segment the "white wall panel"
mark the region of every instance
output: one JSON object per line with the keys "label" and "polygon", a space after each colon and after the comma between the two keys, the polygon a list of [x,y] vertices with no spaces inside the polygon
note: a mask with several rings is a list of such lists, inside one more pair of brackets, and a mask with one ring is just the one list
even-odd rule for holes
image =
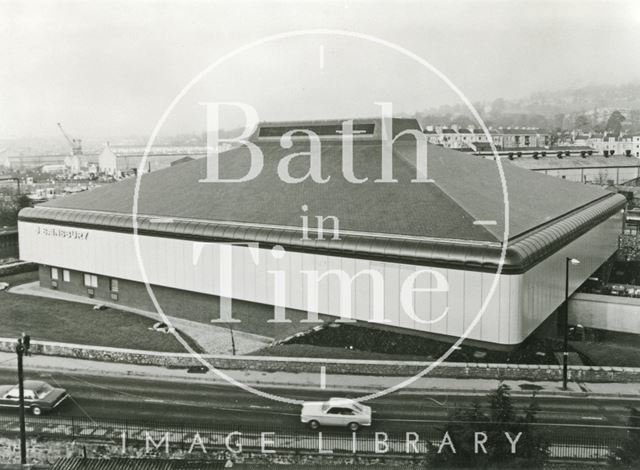
{"label": "white wall panel", "polygon": [[480,324],[480,328],[478,332],[478,336],[485,338],[492,342],[499,342],[500,338],[499,334],[500,324],[500,318],[501,296],[500,283],[497,284],[493,295],[489,296],[495,276],[488,273],[482,273],[482,293],[481,298],[482,302],[487,301],[487,306],[483,314]]}
{"label": "white wall panel", "polygon": [[509,343],[511,339],[511,331],[517,332],[520,331],[519,290],[521,276],[502,276],[497,291],[500,301],[498,317],[498,343],[505,344]]}
{"label": "white wall panel", "polygon": [[[420,320],[427,322],[431,322],[434,317],[431,302],[433,295],[429,292],[421,292],[422,289],[432,289],[432,275],[425,273],[423,274],[418,274],[413,284],[415,292],[413,296],[413,307],[416,317]],[[432,323],[423,323],[414,320],[411,325],[407,325],[406,327],[424,331],[432,331]],[[403,284],[410,275],[421,272],[424,268],[417,266],[407,272],[403,272]],[[409,282],[405,288],[410,289],[412,285]],[[406,313],[402,312],[402,316],[409,317]],[[401,322],[401,326],[404,326]]]}
{"label": "white wall panel", "polygon": [[398,294],[400,281],[399,276],[398,266],[388,263],[384,263],[384,276],[385,282],[384,287],[385,315],[385,319],[390,320],[390,324],[395,325],[400,325],[400,308]]}
{"label": "white wall panel", "polygon": [[[468,272],[464,271],[465,283],[464,297],[465,301],[464,310],[464,331],[468,330],[481,308],[482,302],[482,273],[472,272]],[[469,332],[469,337],[478,338],[479,327],[477,326]]]}
{"label": "white wall panel", "polygon": [[449,301],[449,312],[447,318],[447,334],[451,336],[459,336],[464,330],[465,290],[465,276],[463,271],[457,270],[448,270],[448,275],[447,277],[450,288]]}
{"label": "white wall panel", "polygon": [[[369,317],[369,311],[373,315],[374,311],[373,308],[374,304],[372,297],[375,292],[372,288],[374,282],[369,274],[362,274],[355,279],[354,291],[358,295],[354,295],[355,303],[355,316],[356,320],[367,321]],[[353,273],[363,272],[376,269],[369,261],[360,259],[354,259]],[[382,301],[383,306],[384,308],[384,301]]]}
{"label": "white wall panel", "polygon": [[[410,329],[428,331],[428,328],[423,324],[415,321],[415,317],[424,320],[428,319],[429,314],[428,309],[429,302],[427,297],[418,307],[416,304],[415,294],[409,306],[413,308],[413,312],[407,311],[402,307],[400,293],[408,278],[416,271],[414,266],[404,265],[397,265],[398,278],[396,292],[393,292],[392,302],[396,303],[399,316],[398,326]],[[415,283],[419,285],[420,279],[420,275]],[[410,289],[412,285],[408,285],[405,289]]]}
{"label": "white wall panel", "polygon": [[580,237],[528,271],[523,275],[520,307],[523,324],[520,332],[520,336],[526,337],[556,309],[564,301],[565,277],[565,265],[567,257],[580,259],[580,265],[570,265],[569,288],[570,295],[615,252],[622,224],[622,213],[620,212],[599,225]]}
{"label": "white wall panel", "polygon": [[[306,311],[308,301],[307,280],[302,271],[324,273],[328,270],[343,270],[351,279],[361,270],[374,269],[384,275],[384,316],[393,325],[455,336],[462,334],[475,318],[488,294],[494,278],[493,274],[437,268],[426,268],[393,263],[288,252],[282,260],[275,260],[270,250],[258,249],[260,259],[257,263],[247,247],[237,245],[233,250],[232,273],[223,274],[232,277],[235,298],[267,304],[274,303],[274,281],[268,270],[284,271],[286,278],[286,303],[289,308]],[[572,291],[599,267],[615,250],[623,214],[619,214],[584,235],[523,275],[501,275],[498,286],[480,323],[468,337],[473,339],[506,344],[519,343],[562,303],[564,295],[564,260],[566,256],[579,257],[583,264],[571,268]],[[135,255],[132,235],[105,231],[67,228],[24,222],[19,222],[21,258],[32,262],[137,281],[143,281]],[[149,283],[213,295],[220,295],[220,248],[210,243],[201,248],[197,264],[193,264],[195,242],[168,238],[139,236],[140,244]],[[432,269],[443,275],[449,284],[449,292],[425,292],[415,294],[414,303],[416,315],[423,320],[435,320],[449,306],[448,316],[437,323],[425,324],[415,321],[401,309],[400,288],[408,276],[420,269]],[[354,280],[351,304],[355,319],[373,321],[373,295],[376,289],[369,275],[363,274]],[[340,316],[340,284],[337,275],[328,275],[319,284],[319,313]],[[416,287],[435,287],[436,281],[431,274],[417,277]],[[70,231],[81,238],[67,238],[50,234],[54,228]]]}

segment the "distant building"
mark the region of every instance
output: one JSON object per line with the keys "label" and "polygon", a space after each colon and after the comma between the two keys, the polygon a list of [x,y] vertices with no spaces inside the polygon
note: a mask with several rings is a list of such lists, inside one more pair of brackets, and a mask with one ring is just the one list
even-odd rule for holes
{"label": "distant building", "polygon": [[40,170],[44,173],[63,173],[67,170],[67,166],[63,164],[48,164],[42,166]]}
{"label": "distant building", "polygon": [[[146,149],[139,147],[113,148],[107,141],[103,150],[98,157],[98,164],[100,173],[115,177],[120,177],[128,173],[138,171]],[[206,149],[202,147],[182,148],[159,148],[153,147],[147,157],[145,164],[141,171],[146,173],[170,167],[177,162],[184,162],[203,157],[206,155]]]}
{"label": "distant building", "polygon": [[64,165],[65,161],[68,157],[68,154],[39,154],[37,155],[9,155],[4,158],[5,167],[6,166],[13,170],[26,170],[33,169],[47,165]]}
{"label": "distant building", "polygon": [[109,142],[105,143],[105,147],[98,157],[98,167],[100,172],[104,174],[114,176],[120,172],[117,161],[117,157],[111,149]]}
{"label": "distant building", "polygon": [[574,154],[560,158],[555,154],[542,157],[523,156],[519,158],[514,158],[508,161],[517,166],[541,173],[572,181],[602,185],[622,184],[627,181],[640,177],[640,160],[636,158],[616,155],[607,157],[595,154],[582,156]]}
{"label": "distant building", "polygon": [[543,147],[549,145],[549,134],[536,129],[516,129],[518,128],[511,129],[507,128],[499,131],[502,135],[503,147],[525,148],[528,147]]}
{"label": "distant building", "polygon": [[[428,127],[424,132],[427,136],[427,140],[431,143],[441,145],[447,148],[458,149],[473,149],[477,143],[488,143],[489,139],[482,129],[470,128],[460,128],[456,125],[449,128],[443,127]],[[540,147],[549,145],[549,134],[536,129],[490,129],[491,138],[495,146],[500,148],[509,147],[519,148]]]}
{"label": "distant building", "polygon": [[640,142],[635,144],[633,139],[640,139],[640,136],[638,137],[627,135],[618,136],[610,133],[602,133],[594,132],[587,134],[576,134],[574,138],[574,145],[585,145],[591,147],[600,155],[619,155],[640,157]]}

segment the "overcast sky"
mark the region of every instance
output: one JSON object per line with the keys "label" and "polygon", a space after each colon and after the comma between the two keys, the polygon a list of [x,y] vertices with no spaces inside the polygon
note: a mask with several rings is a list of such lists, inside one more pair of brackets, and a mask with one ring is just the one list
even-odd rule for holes
{"label": "overcast sky", "polygon": [[[0,2],[0,138],[57,135],[56,122],[61,121],[73,135],[108,139],[123,135],[148,135],[173,98],[204,68],[237,48],[270,35],[304,29],[329,28],[367,34],[395,44],[423,57],[473,101],[520,97],[536,91],[560,89],[595,83],[621,84],[640,78],[640,1],[477,0],[473,1],[261,1],[249,2],[227,1],[5,1]],[[417,62],[388,47],[362,39],[324,34],[316,34],[267,42],[237,55],[203,77],[175,107],[162,131],[167,133],[205,130],[206,124],[202,101],[243,101],[257,108],[261,119],[275,120],[375,115],[377,101],[392,101],[395,111],[410,112],[460,100],[441,80]]]}

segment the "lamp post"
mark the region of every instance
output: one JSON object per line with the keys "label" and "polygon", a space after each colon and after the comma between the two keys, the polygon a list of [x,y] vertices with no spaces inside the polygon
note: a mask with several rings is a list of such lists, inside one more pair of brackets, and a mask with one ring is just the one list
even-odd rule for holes
{"label": "lamp post", "polygon": [[564,312],[564,333],[563,356],[563,390],[567,390],[568,366],[568,308],[569,286],[569,265],[576,265],[580,264],[580,261],[574,258],[566,257],[565,274],[565,289]]}
{"label": "lamp post", "polygon": [[24,389],[23,366],[23,356],[26,351],[22,338],[18,338],[16,348],[18,369],[19,393],[19,412],[20,434],[20,460],[22,465],[26,465],[26,429],[25,422],[24,399]]}

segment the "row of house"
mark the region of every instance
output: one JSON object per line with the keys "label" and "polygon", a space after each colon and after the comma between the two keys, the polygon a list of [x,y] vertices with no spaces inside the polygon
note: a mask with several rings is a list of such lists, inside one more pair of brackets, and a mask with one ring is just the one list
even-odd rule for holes
{"label": "row of house", "polygon": [[640,135],[624,135],[618,136],[607,132],[601,133],[594,132],[586,134],[576,134],[573,140],[574,145],[582,145],[591,147],[600,154],[621,155],[640,157]]}
{"label": "row of house", "polygon": [[[431,143],[449,148],[458,149],[465,149],[477,143],[488,143],[489,139],[482,129],[470,128],[462,128],[454,125],[450,127],[434,126],[427,126],[424,130],[427,140]],[[526,128],[501,128],[490,130],[491,138],[496,147],[505,148],[518,148],[541,147],[549,145],[549,134],[538,129]]]}

